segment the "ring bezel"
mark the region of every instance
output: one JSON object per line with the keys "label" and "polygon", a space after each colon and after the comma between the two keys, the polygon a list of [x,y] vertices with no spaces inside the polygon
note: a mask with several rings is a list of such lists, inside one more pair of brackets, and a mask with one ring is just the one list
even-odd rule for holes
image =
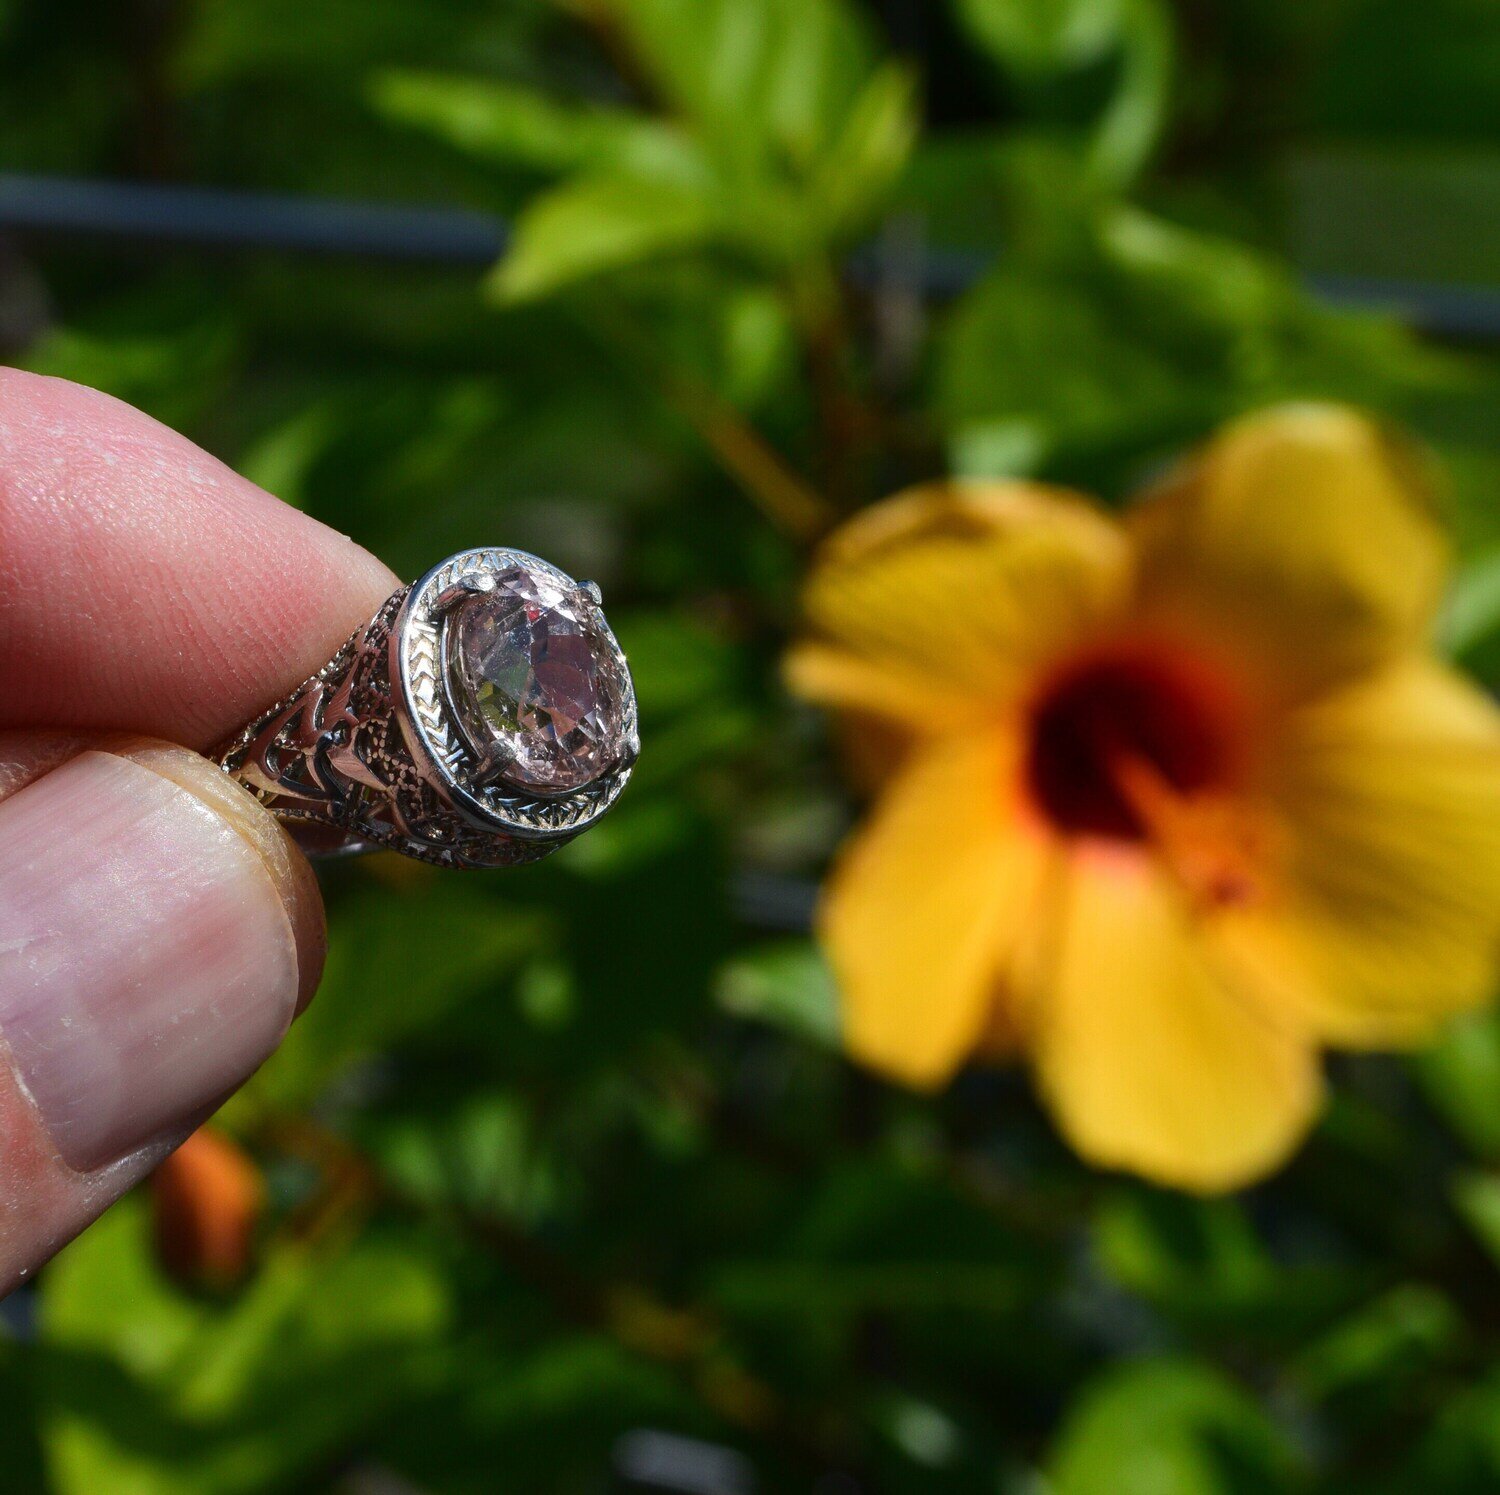
{"label": "ring bezel", "polygon": [[[569,587],[583,589],[573,577],[531,553],[511,548],[489,547],[460,552],[429,570],[412,585],[395,621],[389,643],[393,703],[400,728],[416,765],[428,774],[461,818],[478,830],[528,841],[568,839],[593,825],[613,804],[631,776],[638,739],[637,705],[627,663],[624,668],[627,753],[597,778],[580,789],[562,794],[539,794],[501,780],[482,784],[476,777],[482,767],[448,700],[443,620],[454,589],[469,577],[495,576],[517,564],[547,575]],[[600,613],[604,630],[616,651],[619,643]]]}

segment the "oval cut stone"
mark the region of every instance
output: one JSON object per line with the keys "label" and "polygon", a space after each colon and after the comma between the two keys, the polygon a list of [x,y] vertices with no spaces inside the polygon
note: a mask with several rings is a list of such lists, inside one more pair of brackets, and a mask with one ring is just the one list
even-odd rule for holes
{"label": "oval cut stone", "polygon": [[583,788],[617,762],[625,746],[625,704],[629,687],[625,663],[592,597],[581,588],[548,573],[516,565],[495,575],[493,588],[459,603],[450,618],[449,666],[452,702],[481,761],[481,777],[499,777],[540,793],[564,793]]}

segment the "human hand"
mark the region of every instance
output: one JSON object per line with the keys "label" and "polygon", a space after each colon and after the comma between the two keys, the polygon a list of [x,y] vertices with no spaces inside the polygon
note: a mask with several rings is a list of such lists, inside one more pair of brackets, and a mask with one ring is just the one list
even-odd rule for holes
{"label": "human hand", "polygon": [[321,971],[325,930],[313,873],[276,821],[201,753],[316,670],[399,584],[390,571],[350,541],[269,496],[173,432],[111,397],[62,381],[0,369],[0,1294],[13,1287],[149,1171],[268,1056],[311,995]]}

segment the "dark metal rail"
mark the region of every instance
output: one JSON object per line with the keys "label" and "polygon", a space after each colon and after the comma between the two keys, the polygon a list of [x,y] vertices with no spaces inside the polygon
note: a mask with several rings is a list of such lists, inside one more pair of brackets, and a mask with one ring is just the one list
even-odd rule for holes
{"label": "dark metal rail", "polygon": [[88,237],[222,249],[256,249],[483,266],[495,260],[506,246],[507,230],[499,219],[463,209],[381,205],[199,187],[0,173],[0,229],[24,233]]}
{"label": "dark metal rail", "polygon": [[[22,234],[53,235],[228,250],[264,250],[483,267],[501,255],[509,238],[508,225],[498,217],[462,208],[388,205],[177,185],[0,173],[0,229]],[[1426,333],[1462,341],[1500,340],[1500,288],[1354,277],[1312,277],[1311,289],[1337,304],[1392,310]],[[982,274],[987,260],[965,252],[931,249],[911,257],[910,269],[926,294],[939,297],[956,294]],[[908,256],[897,266],[874,244],[855,254],[850,270],[860,278],[901,280]]]}

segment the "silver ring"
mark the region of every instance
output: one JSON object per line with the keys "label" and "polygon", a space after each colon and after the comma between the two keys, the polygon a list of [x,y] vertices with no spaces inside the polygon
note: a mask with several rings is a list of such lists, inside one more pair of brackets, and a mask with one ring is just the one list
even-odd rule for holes
{"label": "silver ring", "polygon": [[622,792],[640,750],[635,695],[626,660],[602,612],[598,589],[521,550],[485,547],[452,556],[391,596],[322,669],[289,696],[258,716],[219,749],[216,760],[281,819],[305,848],[324,855],[387,848],[443,866],[490,867],[534,861],[597,823]]}

